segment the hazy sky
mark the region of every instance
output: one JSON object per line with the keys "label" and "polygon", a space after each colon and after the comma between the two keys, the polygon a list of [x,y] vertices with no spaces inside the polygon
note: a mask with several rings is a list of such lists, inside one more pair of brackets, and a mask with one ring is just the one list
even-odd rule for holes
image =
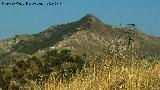
{"label": "hazy sky", "polygon": [[[62,1],[62,5],[52,6],[45,6],[47,5],[39,6],[4,6],[0,4],[0,33],[0,39],[2,39],[14,36],[16,34],[30,34],[39,32],[45,30],[49,25],[60,24],[61,24],[74,21],[79,19],[85,15],[89,13],[94,14],[104,22],[107,23],[115,25],[119,25],[121,22],[124,26],[125,25],[129,23],[133,23],[137,24],[140,29],[146,33],[153,35],[160,36],[160,0],[57,0],[58,1]],[[17,0],[18,1],[23,3],[23,2],[27,1],[28,2],[37,2],[37,3],[41,2],[45,3],[49,2],[53,2],[56,0]],[[3,1],[6,2],[17,2],[14,0],[0,0],[0,3]]]}

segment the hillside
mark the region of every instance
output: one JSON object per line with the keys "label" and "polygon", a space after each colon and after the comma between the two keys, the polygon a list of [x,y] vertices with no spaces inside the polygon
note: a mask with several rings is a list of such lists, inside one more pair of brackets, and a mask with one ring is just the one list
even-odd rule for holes
{"label": "hillside", "polygon": [[[13,38],[11,38],[6,40],[0,41],[0,45],[1,53],[14,52],[22,53],[31,55],[37,53],[41,50],[42,51],[48,50],[50,47],[54,47],[60,49],[69,49],[76,53],[85,53],[89,56],[95,54],[104,55],[112,53],[113,54],[117,53],[123,56],[128,56],[127,54],[130,47],[132,47],[132,52],[137,55],[135,56],[146,58],[144,57],[153,56],[158,56],[160,53],[160,38],[152,36],[147,35],[139,31],[135,28],[134,30],[129,30],[129,28],[125,27],[117,28],[119,27],[114,27],[110,25],[105,24],[95,16],[91,14],[89,14],[77,21],[70,23],[51,26],[49,28],[42,32],[36,34],[28,35],[17,35]],[[128,41],[129,36],[128,33],[131,32],[132,37],[134,41],[132,42],[132,46],[129,46]]]}
{"label": "hillside", "polygon": [[52,74],[56,80],[61,81],[70,80],[70,77],[75,76],[79,73],[83,75],[85,71],[84,68],[89,70],[94,71],[96,65],[98,66],[97,70],[98,69],[106,63],[106,65],[113,64],[113,67],[120,67],[118,68],[129,66],[126,68],[130,69],[130,65],[134,65],[142,66],[136,61],[147,59],[147,66],[142,68],[145,68],[154,63],[155,65],[155,60],[157,60],[160,55],[160,37],[151,36],[139,31],[136,26],[132,27],[131,26],[121,27],[113,27],[112,25],[106,24],[99,19],[95,16],[91,14],[88,14],[79,20],[70,23],[57,25],[53,25],[49,27],[45,30],[39,33],[30,35],[26,34],[22,35],[16,35],[15,37],[0,41],[0,79],[2,79],[0,82],[0,88],[6,89],[15,82],[18,83],[14,86],[24,87],[32,82],[36,82],[36,85],[43,86],[49,79]]}

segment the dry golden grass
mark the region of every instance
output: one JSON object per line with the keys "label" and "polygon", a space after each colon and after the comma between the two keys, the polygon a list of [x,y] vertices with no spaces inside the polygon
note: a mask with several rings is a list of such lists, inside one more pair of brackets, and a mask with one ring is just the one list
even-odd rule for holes
{"label": "dry golden grass", "polygon": [[[42,89],[43,90],[160,90],[160,62],[157,60],[155,60],[151,62],[147,60],[132,60],[128,61],[118,60],[102,60],[101,62],[97,62],[100,64],[96,64],[92,65],[93,68],[91,69],[85,68],[83,72],[76,77],[72,78],[72,81],[68,83],[63,83],[61,82],[55,83],[55,80],[51,79],[54,78],[51,76],[47,83],[46,82]],[[34,90],[35,90],[38,88],[34,88]]]}

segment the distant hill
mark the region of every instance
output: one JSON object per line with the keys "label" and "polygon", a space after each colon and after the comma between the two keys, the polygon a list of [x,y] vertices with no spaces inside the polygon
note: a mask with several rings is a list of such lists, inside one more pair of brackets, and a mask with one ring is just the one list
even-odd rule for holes
{"label": "distant hill", "polygon": [[[92,57],[99,56],[104,57],[108,55],[117,55],[123,58],[127,57],[131,55],[137,58],[140,58],[155,57],[160,55],[160,38],[153,36],[151,36],[139,31],[136,27],[132,28],[132,30],[126,27],[114,27],[110,25],[104,23],[99,19],[95,16],[91,14],[87,14],[86,16],[77,21],[65,24],[56,25],[54,26],[50,26],[49,28],[42,32],[36,34],[28,35],[16,35],[15,37],[5,40],[0,41],[0,50],[1,50],[0,54],[0,58],[3,59],[7,58],[8,60],[8,56],[12,56],[13,58],[15,51],[17,55],[21,56],[28,55],[26,56],[35,55],[39,55],[43,54],[51,49],[68,49],[72,51],[72,53],[79,54],[86,54],[87,57]],[[132,37],[132,40],[128,39]]]}

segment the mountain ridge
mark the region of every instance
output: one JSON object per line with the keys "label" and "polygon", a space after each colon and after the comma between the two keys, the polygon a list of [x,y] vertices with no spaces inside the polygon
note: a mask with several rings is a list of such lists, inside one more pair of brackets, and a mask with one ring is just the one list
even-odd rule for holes
{"label": "mountain ridge", "polygon": [[[160,38],[148,35],[144,33],[139,31],[137,27],[133,25],[135,27],[114,27],[110,25],[104,23],[99,19],[95,16],[91,14],[87,14],[86,16],[77,21],[65,24],[53,25],[49,27],[45,30],[36,34],[27,35],[29,34],[17,35],[12,38],[6,40],[0,41],[0,89],[9,90],[14,90],[23,89],[27,90],[34,89],[59,89],[60,85],[67,86],[65,89],[69,86],[67,85],[75,86],[71,83],[76,83],[75,88],[83,83],[87,83],[86,87],[82,86],[83,89],[88,89],[88,81],[94,82],[93,83],[93,89],[97,89],[101,85],[106,89],[124,89],[133,89],[135,86],[139,89],[148,89],[148,82],[146,86],[142,83],[146,82],[151,81],[150,85],[150,89],[157,88],[158,84],[155,85],[155,81],[158,82],[159,80],[158,74],[160,63],[159,64],[160,54]],[[108,86],[104,86],[106,83],[101,83],[97,86],[94,86],[98,82],[102,82],[109,79]],[[137,87],[137,82],[135,80],[141,85]],[[53,88],[48,88],[48,85],[52,87]],[[120,73],[122,75],[117,75]],[[129,87],[127,86],[133,86],[133,87]]]}
{"label": "mountain ridge", "polygon": [[[90,56],[97,56],[98,54],[104,56],[108,54],[114,54],[119,53],[117,54],[124,56],[122,57],[127,57],[128,55],[128,45],[129,39],[128,32],[130,32],[129,28],[125,27],[117,28],[119,27],[114,27],[110,25],[104,23],[94,15],[92,14],[87,14],[87,15],[83,17],[79,20],[74,22],[52,26],[51,26],[47,29],[46,30],[36,34],[28,35],[27,34],[23,35],[17,35],[13,38],[6,40],[2,41],[7,43],[5,44],[0,44],[2,53],[3,52],[15,52],[27,54],[32,55],[36,53],[41,50],[41,51],[50,50],[50,47],[54,47],[57,49],[70,49],[75,53],[79,54],[86,53],[88,54],[88,58]],[[160,52],[160,38],[148,35],[144,33],[142,33],[136,28],[133,30],[131,30],[132,36],[134,39],[132,46],[132,53],[139,57],[139,56],[143,57],[154,56],[159,56]],[[4,46],[6,46],[5,49],[4,48],[3,50]],[[144,56],[140,56],[143,55],[144,53]],[[157,55],[152,55],[155,54]]]}

